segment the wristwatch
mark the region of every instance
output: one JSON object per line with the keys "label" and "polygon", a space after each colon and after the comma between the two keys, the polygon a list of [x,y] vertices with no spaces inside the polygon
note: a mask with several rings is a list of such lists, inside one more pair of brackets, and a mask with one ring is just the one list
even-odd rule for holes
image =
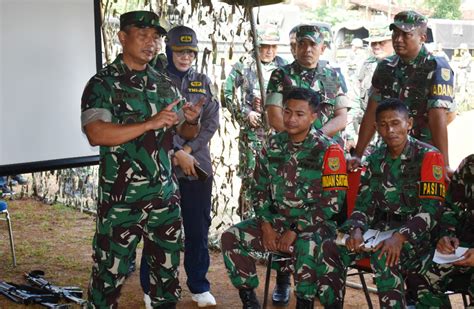
{"label": "wristwatch", "polygon": [[294,222],[290,224],[290,230],[294,232],[298,235],[302,232],[299,228],[297,222]]}

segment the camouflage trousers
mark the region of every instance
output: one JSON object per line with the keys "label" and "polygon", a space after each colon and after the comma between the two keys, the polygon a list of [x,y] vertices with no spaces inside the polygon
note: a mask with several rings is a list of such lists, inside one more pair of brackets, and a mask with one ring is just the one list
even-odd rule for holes
{"label": "camouflage trousers", "polygon": [[[266,252],[262,242],[262,232],[259,224],[256,219],[248,219],[233,226],[223,233],[221,237],[221,246],[225,265],[232,284],[239,289],[248,288],[252,289],[257,287],[259,282],[256,270],[256,252]],[[296,240],[294,244],[294,249],[291,262],[294,266],[295,291],[298,298],[313,299],[316,295],[315,252],[319,241],[313,233],[301,233]],[[273,223],[274,229],[280,233],[287,229],[284,225],[284,220],[279,220]]]}
{"label": "camouflage trousers", "polygon": [[151,285],[150,294],[153,306],[169,303],[175,303],[179,300],[181,290],[178,279],[178,268],[180,260],[180,251],[182,247],[181,238],[181,220],[179,202],[179,195],[175,194],[165,202],[161,199],[131,203],[116,203],[104,214],[98,211],[95,235],[93,241],[93,257],[94,261],[88,294],[89,300],[88,308],[117,308],[117,302],[122,285],[126,278],[131,260],[138,244],[142,237],[144,241],[143,254],[150,268],[150,279]]}
{"label": "camouflage trousers", "polygon": [[428,261],[431,258],[429,252],[423,253],[416,249],[411,243],[407,242],[403,245],[400,257],[399,264],[392,267],[386,266],[386,256],[384,255],[379,259],[380,250],[373,252],[365,252],[358,254],[349,252],[345,246],[339,246],[335,244],[334,240],[327,240],[322,243],[321,250],[318,251],[316,270],[320,292],[320,302],[325,306],[330,306],[336,308],[343,308],[347,268],[356,260],[369,257],[372,270],[374,274],[381,308],[406,308],[405,291],[405,283],[404,278],[411,273],[421,273],[427,267]]}
{"label": "camouflage trousers", "polygon": [[[450,285],[455,282],[457,276],[466,276],[468,281],[463,281],[461,284],[462,287],[467,287],[472,300],[474,296],[474,267],[460,267],[449,264],[437,264],[430,259],[425,271],[423,273],[414,275],[410,278],[417,289],[418,298],[416,308],[451,308],[451,305],[448,296],[443,293],[449,290]],[[458,277],[457,280],[461,280]]]}

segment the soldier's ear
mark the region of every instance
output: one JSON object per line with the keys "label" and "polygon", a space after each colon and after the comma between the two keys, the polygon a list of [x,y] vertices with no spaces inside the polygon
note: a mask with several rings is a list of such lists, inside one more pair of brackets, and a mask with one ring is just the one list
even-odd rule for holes
{"label": "soldier's ear", "polygon": [[119,31],[117,35],[118,35],[119,40],[122,45],[124,45],[124,44],[126,40],[127,33],[124,31]]}
{"label": "soldier's ear", "polygon": [[411,130],[413,126],[413,118],[411,117],[409,117],[407,123],[408,121],[408,130]]}

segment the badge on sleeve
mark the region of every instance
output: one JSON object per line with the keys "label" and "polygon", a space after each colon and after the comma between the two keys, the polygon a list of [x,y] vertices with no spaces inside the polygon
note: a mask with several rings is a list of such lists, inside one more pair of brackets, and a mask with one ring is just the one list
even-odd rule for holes
{"label": "badge on sleeve", "polygon": [[331,145],[326,151],[324,158],[323,166],[322,185],[323,190],[346,190],[348,186],[348,181],[346,167],[346,163],[343,151],[339,145]]}
{"label": "badge on sleeve", "polygon": [[424,157],[422,164],[421,173],[421,178],[419,192],[419,197],[422,198],[437,199],[444,200],[446,195],[445,172],[445,167],[443,157],[441,153],[437,152],[427,152]]}

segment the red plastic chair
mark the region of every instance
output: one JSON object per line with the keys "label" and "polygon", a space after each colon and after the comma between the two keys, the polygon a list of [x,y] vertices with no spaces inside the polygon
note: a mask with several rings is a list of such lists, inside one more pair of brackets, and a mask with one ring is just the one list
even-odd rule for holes
{"label": "red plastic chair", "polygon": [[[348,189],[346,194],[347,210],[347,216],[349,217],[354,209],[359,189],[361,174],[366,169],[358,169],[357,171],[348,173]],[[372,273],[372,270],[370,266],[370,258],[362,258],[364,259],[357,260],[354,264],[348,267],[358,270],[356,271],[358,272],[350,275],[358,275],[360,280],[369,309],[372,309],[373,307],[370,297],[369,292],[364,276],[365,273]]]}

